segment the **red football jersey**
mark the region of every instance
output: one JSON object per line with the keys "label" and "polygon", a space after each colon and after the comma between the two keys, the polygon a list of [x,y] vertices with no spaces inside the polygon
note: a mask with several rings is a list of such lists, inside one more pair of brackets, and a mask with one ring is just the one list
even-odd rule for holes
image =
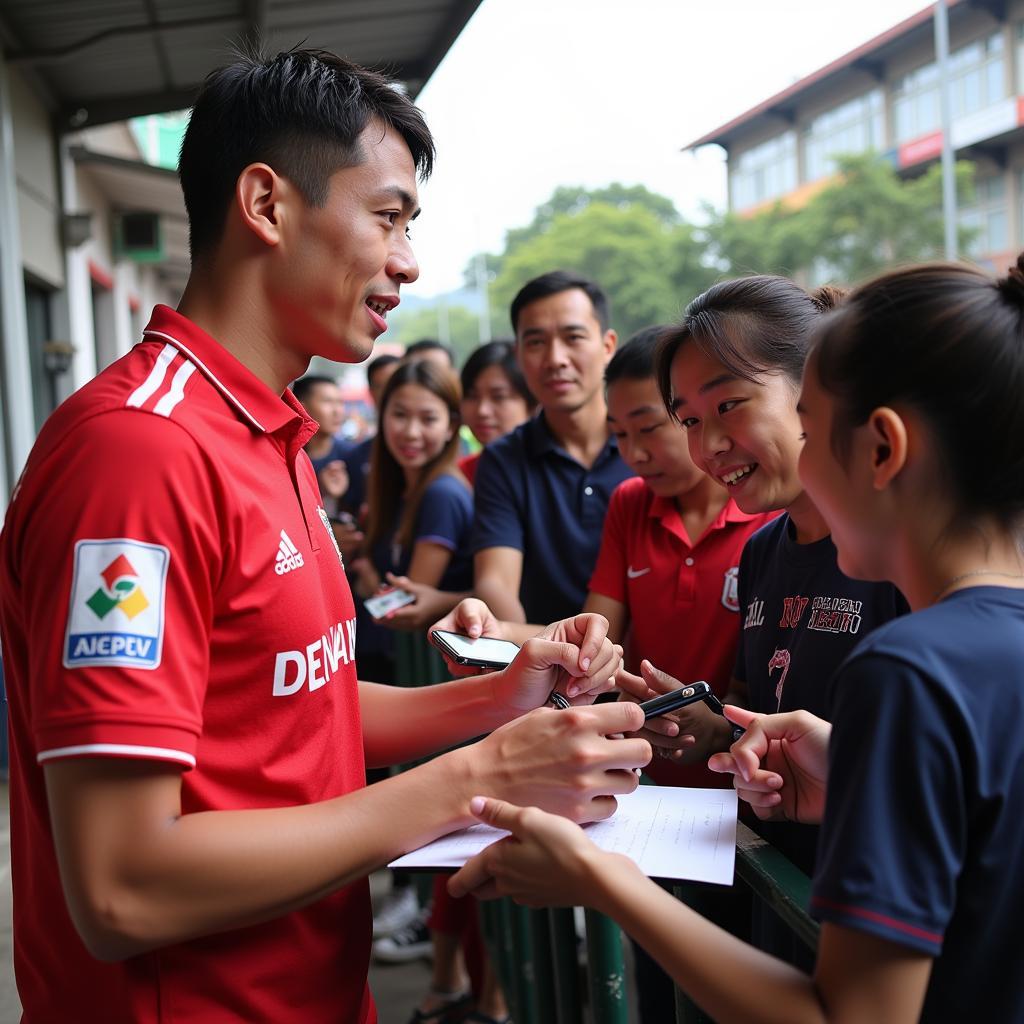
{"label": "red football jersey", "polygon": [[141,343],[64,403],[44,425],[8,511],[0,546],[0,620],[10,709],[12,854],[16,977],[27,1021],[85,1020],[111,1022],[374,1021],[375,1013],[366,983],[370,936],[369,897],[365,881],[267,923],[161,948],[117,964],[100,963],[87,952],[70,919],[60,882],[47,808],[42,765],[55,758],[82,757],[154,758],[182,770],[182,812],[303,805],[348,793],[366,784],[355,666],[354,605],[304,444],[317,428],[289,392],[279,397],[201,329],[167,307],[157,307]]}
{"label": "red football jersey", "polygon": [[[625,481],[613,492],[605,522],[600,552],[588,589],[626,605],[630,616],[629,671],[638,672],[642,658],[685,683],[700,680],[708,682],[718,697],[724,696],[734,666],[740,630],[736,587],[740,555],[748,537],[779,513],[747,515],[730,499],[703,536],[691,541],[673,500],[657,496],[637,477]],[[681,766],[656,756],[645,770],[658,784],[716,787],[731,786],[731,777],[714,774],[703,765]]]}

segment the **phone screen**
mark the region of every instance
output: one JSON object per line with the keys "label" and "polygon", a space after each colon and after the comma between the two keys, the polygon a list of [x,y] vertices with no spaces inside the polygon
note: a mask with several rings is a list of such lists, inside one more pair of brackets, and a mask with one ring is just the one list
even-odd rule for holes
{"label": "phone screen", "polygon": [[509,641],[489,637],[471,638],[447,631],[434,630],[431,635],[437,645],[459,663],[484,667],[503,667],[511,662],[519,652],[519,646]]}
{"label": "phone screen", "polygon": [[373,596],[363,601],[365,609],[375,618],[381,618],[389,612],[413,602],[416,600],[414,596],[406,591],[399,589],[394,589]]}

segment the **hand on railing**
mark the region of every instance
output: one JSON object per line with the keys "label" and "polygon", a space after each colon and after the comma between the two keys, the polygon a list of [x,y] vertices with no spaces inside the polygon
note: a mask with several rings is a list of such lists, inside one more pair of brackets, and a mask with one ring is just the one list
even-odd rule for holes
{"label": "hand on railing", "polygon": [[729,720],[745,728],[745,734],[731,746],[730,752],[713,755],[707,766],[717,772],[732,774],[738,796],[748,802],[760,819],[781,819],[814,824],[820,823],[823,817],[828,770],[828,745],[832,725],[806,711],[799,711],[770,715],[758,715],[745,709],[727,705],[726,714]]}

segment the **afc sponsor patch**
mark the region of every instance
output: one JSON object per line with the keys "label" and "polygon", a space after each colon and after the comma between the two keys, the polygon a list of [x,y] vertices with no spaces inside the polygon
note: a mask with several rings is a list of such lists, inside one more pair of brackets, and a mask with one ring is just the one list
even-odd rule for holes
{"label": "afc sponsor patch", "polygon": [[81,540],[76,543],[70,603],[62,663],[68,668],[91,666],[120,666],[154,670],[161,662],[164,621],[165,590],[170,554],[167,547],[129,539]]}

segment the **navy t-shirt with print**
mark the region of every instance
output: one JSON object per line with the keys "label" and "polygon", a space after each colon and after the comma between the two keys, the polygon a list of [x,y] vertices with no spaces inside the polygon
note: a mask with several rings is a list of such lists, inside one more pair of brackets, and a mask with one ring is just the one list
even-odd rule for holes
{"label": "navy t-shirt with print", "polygon": [[541,413],[484,449],[474,479],[475,517],[471,546],[474,553],[490,547],[510,547],[524,554],[519,598],[529,622],[546,624],[579,612],[586,598],[589,580],[597,560],[605,516],[612,493],[622,481],[634,475],[620,457],[615,439],[610,436],[590,468],[583,466],[560,446]]}
{"label": "navy t-shirt with print", "polygon": [[[473,562],[468,543],[473,520],[473,501],[470,489],[461,479],[445,473],[430,483],[423,495],[414,526],[412,544],[404,548],[393,541],[390,533],[374,547],[373,560],[382,577],[386,571],[405,576],[411,563],[414,545],[422,541],[439,544],[453,553],[437,589],[456,592],[471,590],[473,585]],[[402,515],[399,507],[396,525]]]}
{"label": "navy t-shirt with print", "polygon": [[[836,549],[830,537],[808,544],[798,544],[789,515],[783,515],[754,534],[748,541],[741,557],[738,583],[741,629],[735,676],[748,685],[750,709],[763,714],[803,709],[830,720],[830,681],[847,655],[868,632],[909,610],[904,598],[892,584],[852,580],[838,568]],[[818,827],[786,823],[759,823],[758,830],[808,874],[813,871]]]}
{"label": "navy t-shirt with print", "polygon": [[819,919],[861,930],[937,958],[931,972],[922,1021],[1024,1021],[1024,975],[1019,969],[1024,900],[1020,873],[1024,852],[1024,591],[997,587],[977,587],[956,592],[938,604],[880,628],[858,646],[835,678],[827,799],[811,910]]}

